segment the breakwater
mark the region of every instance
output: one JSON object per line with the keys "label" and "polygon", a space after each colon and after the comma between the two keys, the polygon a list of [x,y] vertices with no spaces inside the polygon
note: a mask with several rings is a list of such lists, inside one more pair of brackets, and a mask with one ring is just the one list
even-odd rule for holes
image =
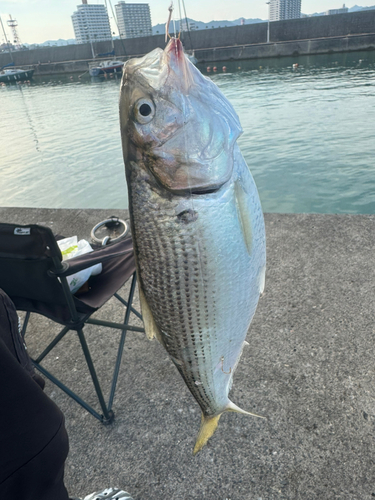
{"label": "breakwater", "polygon": [[[375,10],[370,11],[295,19],[291,20],[214,29],[200,30],[182,35],[186,50],[194,50],[198,62],[207,62],[248,59],[334,53],[364,50],[375,50]],[[14,52],[13,56],[16,66],[35,65],[37,74],[52,74],[85,72],[88,68],[88,63],[92,61],[92,48],[96,54],[111,52],[112,46],[110,42],[93,43],[56,47],[50,47]],[[156,48],[165,46],[164,34],[148,37],[114,41],[116,57],[123,60],[142,55]],[[9,54],[3,52],[0,56],[0,67],[9,61]],[[267,32],[269,26],[271,42],[267,43]]]}

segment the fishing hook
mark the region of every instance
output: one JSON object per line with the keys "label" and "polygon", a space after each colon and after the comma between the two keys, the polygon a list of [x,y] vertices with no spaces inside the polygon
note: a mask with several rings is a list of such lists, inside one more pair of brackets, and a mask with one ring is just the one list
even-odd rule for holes
{"label": "fishing hook", "polygon": [[222,357],[220,359],[222,364],[221,369],[224,374],[231,374],[231,370],[232,370],[230,366],[229,372],[225,372],[224,369],[224,356],[220,356]]}
{"label": "fishing hook", "polygon": [[169,10],[169,14],[167,22],[165,26],[166,35],[165,38],[165,42],[167,42],[167,37],[172,38],[169,34],[169,27],[172,16],[173,8],[173,0],[172,0],[171,4],[168,9]]}

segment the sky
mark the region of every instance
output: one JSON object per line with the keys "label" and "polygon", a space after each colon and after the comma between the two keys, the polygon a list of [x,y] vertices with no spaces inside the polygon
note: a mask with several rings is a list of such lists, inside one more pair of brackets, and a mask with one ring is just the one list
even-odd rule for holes
{"label": "sky", "polygon": [[[12,40],[11,34],[6,24],[9,14],[18,21],[18,33],[22,43],[42,43],[48,40],[66,39],[75,38],[71,20],[71,16],[82,0],[0,0],[0,14],[8,36]],[[265,0],[185,0],[187,17],[199,21],[208,22],[214,20],[234,20],[241,17],[248,18],[258,18],[266,20],[268,16],[268,7]],[[152,25],[166,22],[168,15],[168,9],[171,0],[131,0],[127,0],[131,3],[149,3],[151,12]],[[344,0],[302,0],[302,13],[307,14],[325,11],[329,9],[341,8]],[[374,5],[375,1],[369,3],[358,0],[356,2],[346,2],[346,7],[351,7],[357,4],[363,7]],[[104,4],[104,0],[88,0],[88,3],[97,3]],[[0,43],[4,42],[4,36],[0,27]],[[175,15],[177,19],[178,7],[177,0],[175,0]],[[110,17],[112,17],[109,0],[107,1]],[[111,0],[113,9],[118,0]],[[115,25],[111,19],[114,30]]]}

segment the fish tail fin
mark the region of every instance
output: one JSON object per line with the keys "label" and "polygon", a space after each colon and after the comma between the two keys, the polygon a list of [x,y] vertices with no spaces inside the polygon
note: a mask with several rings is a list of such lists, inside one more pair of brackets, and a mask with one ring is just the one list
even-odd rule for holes
{"label": "fish tail fin", "polygon": [[214,433],[218,425],[219,420],[222,414],[215,416],[204,416],[202,412],[201,425],[193,452],[194,455],[200,451],[206,444],[208,440]]}
{"label": "fish tail fin", "polygon": [[225,409],[225,411],[231,411],[250,416],[266,419],[267,418],[253,413],[248,412],[242,409],[236,405],[231,401],[230,400]]}
{"label": "fish tail fin", "polygon": [[[201,426],[197,438],[193,452],[194,456],[197,453],[205,446],[209,439],[214,433],[218,425],[219,420],[222,414],[214,416],[204,416],[202,412]],[[264,419],[267,418],[262,416],[248,412],[242,409],[233,403],[230,400],[224,410],[225,411],[231,411],[247,415]]]}

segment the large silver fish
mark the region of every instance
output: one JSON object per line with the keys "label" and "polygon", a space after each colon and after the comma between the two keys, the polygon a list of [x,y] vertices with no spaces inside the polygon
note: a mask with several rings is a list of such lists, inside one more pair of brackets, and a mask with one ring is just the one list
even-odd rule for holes
{"label": "large silver fish", "polygon": [[264,286],[265,264],[265,233],[263,216],[256,186],[236,142],[242,130],[235,110],[213,82],[202,75],[186,57],[179,39],[172,38],[164,50],[156,49],[144,57],[130,60],[124,66],[120,100],[120,121],[129,197],[129,206],[139,282],[141,305],[146,331],[149,337],[156,336],[165,348],[202,410],[202,421],[194,452],[199,451],[215,431],[221,414],[226,410],[246,413],[228,399],[234,373],[245,343],[245,337]]}

